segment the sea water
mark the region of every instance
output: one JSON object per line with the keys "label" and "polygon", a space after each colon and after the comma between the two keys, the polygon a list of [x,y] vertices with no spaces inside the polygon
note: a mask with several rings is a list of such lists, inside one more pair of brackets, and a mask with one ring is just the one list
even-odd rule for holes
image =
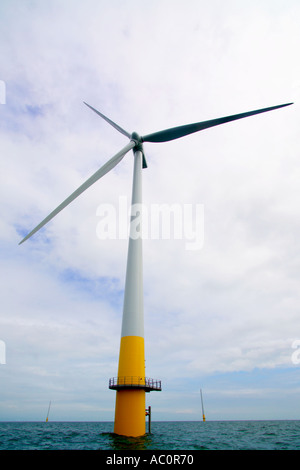
{"label": "sea water", "polygon": [[130,451],[151,450],[155,451],[168,450],[200,450],[300,450],[300,421],[229,421],[183,422],[151,422],[151,433],[138,438],[127,438],[113,434],[113,423],[106,422],[0,422],[0,450],[83,450]]}

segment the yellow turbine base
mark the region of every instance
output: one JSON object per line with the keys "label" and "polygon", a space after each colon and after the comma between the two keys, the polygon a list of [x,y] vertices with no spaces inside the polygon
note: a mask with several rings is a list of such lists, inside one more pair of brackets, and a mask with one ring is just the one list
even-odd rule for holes
{"label": "yellow turbine base", "polygon": [[128,377],[137,376],[145,377],[145,365],[144,342],[144,338],[137,336],[125,336],[121,338],[119,360],[118,377]]}
{"label": "yellow turbine base", "polygon": [[[126,389],[124,390],[118,390],[116,394],[115,420],[114,431],[117,434],[127,436],[136,437],[144,435],[146,431],[145,412],[145,390],[133,389]],[[119,361],[118,376],[125,383],[129,384],[133,382],[141,384],[144,383],[145,371],[144,346],[144,338],[137,336],[125,336],[121,338]]]}
{"label": "yellow turbine base", "polygon": [[122,391],[117,391],[116,400],[115,416],[114,433],[125,436],[138,437],[144,435],[146,431],[145,414],[145,390],[124,390]]}

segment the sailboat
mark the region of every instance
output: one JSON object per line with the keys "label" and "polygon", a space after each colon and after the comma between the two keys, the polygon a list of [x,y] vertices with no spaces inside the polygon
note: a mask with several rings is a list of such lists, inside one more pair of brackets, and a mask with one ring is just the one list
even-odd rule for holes
{"label": "sailboat", "polygon": [[49,403],[48,411],[46,419],[46,422],[48,422],[49,413],[51,404],[51,400]]}
{"label": "sailboat", "polygon": [[203,398],[202,393],[202,389],[200,389],[201,402],[202,406],[202,411],[203,421],[204,423],[206,419],[205,416],[204,411]]}

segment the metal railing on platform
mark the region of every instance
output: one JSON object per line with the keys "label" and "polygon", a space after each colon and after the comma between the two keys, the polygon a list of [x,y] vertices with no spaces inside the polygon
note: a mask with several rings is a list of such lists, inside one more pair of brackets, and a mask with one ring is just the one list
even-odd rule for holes
{"label": "metal railing on platform", "polygon": [[153,391],[151,390],[161,391],[161,381],[150,378],[139,376],[126,376],[122,377],[114,377],[109,380],[109,388],[114,390],[123,389],[131,389],[129,388],[143,389],[146,391]]}

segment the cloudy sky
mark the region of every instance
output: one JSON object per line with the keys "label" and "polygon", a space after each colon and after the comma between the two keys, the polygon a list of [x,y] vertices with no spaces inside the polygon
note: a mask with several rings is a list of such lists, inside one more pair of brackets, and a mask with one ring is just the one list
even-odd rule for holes
{"label": "cloudy sky", "polygon": [[162,129],[290,102],[295,105],[204,131],[173,142],[144,145],[149,167],[143,171],[143,189],[145,208],[163,204],[203,208],[203,244],[196,250],[188,249],[186,237],[150,238],[144,240],[144,292],[146,359],[146,376],[162,380],[163,392],[147,394],[147,404],[152,406],[153,420],[196,420],[201,418],[200,387],[203,391],[207,420],[246,419],[300,419],[300,368],[298,350],[300,343],[300,207],[300,136],[299,132],[300,68],[300,9],[299,0],[150,0],[144,3],[137,0],[2,0],[0,6],[1,97],[0,112],[1,215],[0,224],[1,288],[0,336],[3,362],[0,366],[0,420],[44,420],[50,399],[52,420],[114,420],[115,392],[108,390],[108,380],[117,374],[127,250],[127,240],[119,236],[103,240],[99,235],[99,207],[110,204],[119,215],[120,201],[130,201],[133,164],[131,151],[119,166],[84,193],[35,236],[19,247],[18,242],[66,197],[129,141],[84,105],[85,100],[127,130],[146,134]]}

